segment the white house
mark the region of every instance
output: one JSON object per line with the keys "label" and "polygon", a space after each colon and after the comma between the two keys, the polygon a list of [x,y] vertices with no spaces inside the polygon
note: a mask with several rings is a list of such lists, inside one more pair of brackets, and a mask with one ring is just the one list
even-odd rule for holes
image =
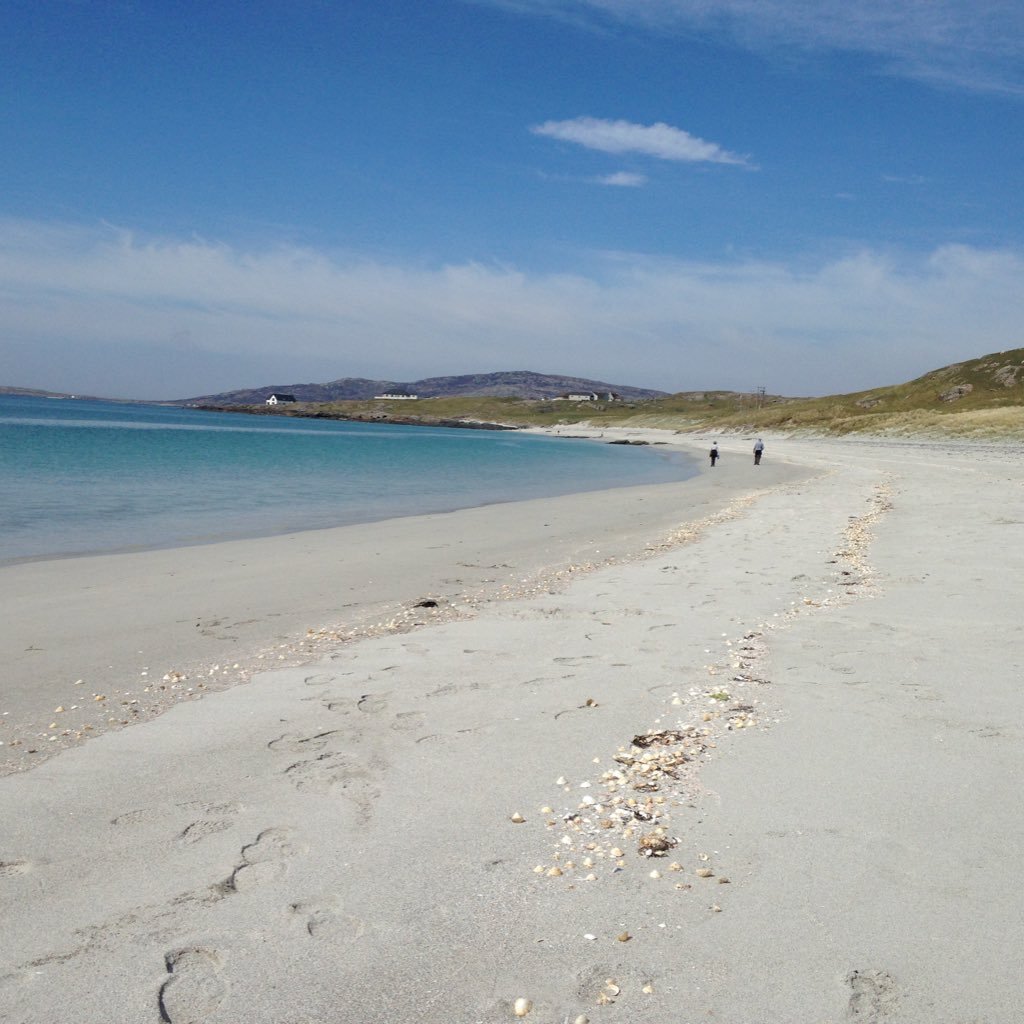
{"label": "white house", "polygon": [[293,395],[280,393],[272,393],[266,400],[265,404],[273,406],[274,405],[286,403],[296,403],[296,399]]}
{"label": "white house", "polygon": [[417,400],[419,395],[405,392],[386,392],[382,394],[374,396],[375,400]]}
{"label": "white house", "polygon": [[552,400],[557,401],[592,402],[603,401],[614,401],[619,399],[619,395],[613,392],[577,392],[563,395]]}

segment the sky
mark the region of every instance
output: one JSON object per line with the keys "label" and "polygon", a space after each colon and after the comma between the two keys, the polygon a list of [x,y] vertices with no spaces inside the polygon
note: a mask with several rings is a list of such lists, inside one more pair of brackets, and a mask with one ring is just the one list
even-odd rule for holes
{"label": "sky", "polygon": [[805,396],[849,392],[908,380],[952,362],[1024,345],[1024,5],[1018,0],[269,0],[5,0],[0,5],[0,385],[115,397],[171,400],[233,389],[361,377],[402,382],[443,375],[529,369],[674,392],[712,388]]}

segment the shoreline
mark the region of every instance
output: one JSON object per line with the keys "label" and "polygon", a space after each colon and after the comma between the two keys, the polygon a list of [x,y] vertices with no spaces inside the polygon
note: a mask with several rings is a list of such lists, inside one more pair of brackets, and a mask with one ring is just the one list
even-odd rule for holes
{"label": "shoreline", "polygon": [[[765,438],[770,459],[800,463],[790,476],[753,488],[748,443],[719,436],[720,466],[662,495],[613,495],[589,511],[624,548],[597,552],[579,501],[560,509],[577,570],[530,578],[519,564],[491,597],[428,628],[384,629],[299,668],[276,668],[201,701],[183,701],[153,722],[109,734],[0,781],[0,889],[7,941],[0,953],[0,1017],[21,1024],[66,1020],[69,990],[81,1021],[247,1024],[502,1024],[524,1009],[527,1022],[750,1021],[898,1024],[1005,1024],[1019,1002],[1014,978],[991,953],[1024,940],[1024,899],[1015,875],[1024,834],[1012,813],[1024,771],[1016,614],[1024,565],[1024,455],[1015,449],[958,451],[943,443],[911,450]],[[550,502],[497,521],[493,515],[461,516],[493,542],[495,527],[523,532],[497,538],[511,550],[554,510]],[[653,501],[675,523],[661,538],[649,539]],[[688,518],[679,496],[703,488],[706,508]]]}
{"label": "shoreline", "polygon": [[[541,501],[589,495],[598,495],[619,489],[668,486],[674,486],[692,478],[686,477],[676,481],[665,481],[661,483],[629,485],[621,488],[615,487],[576,491],[547,497],[497,499],[479,504],[444,508],[430,512],[412,512],[396,515],[389,515],[326,526],[314,526],[298,529],[286,529],[194,540],[186,543],[145,544],[112,549],[76,551],[14,557],[0,560],[0,572],[9,567],[39,563],[71,561],[82,559],[142,555],[147,553],[177,551],[198,548],[210,548],[226,544],[256,542],[277,538],[299,536],[355,527],[371,527],[377,524],[408,519],[424,519],[431,516],[448,516],[466,510],[504,505],[518,505],[530,501]],[[630,445],[635,442],[610,442]]]}
{"label": "shoreline", "polygon": [[[0,654],[8,673],[0,716],[0,774],[32,767],[49,756],[108,731],[151,720],[179,702],[242,683],[271,664],[301,665],[357,638],[419,622],[439,621],[493,600],[529,593],[549,578],[635,553],[671,530],[681,517],[698,517],[752,485],[777,483],[797,471],[778,463],[756,481],[739,470],[710,478],[703,472],[679,482],[584,492],[329,528],[187,546],[19,562],[0,567],[0,582],[20,599],[10,610]],[[689,453],[693,445],[655,433],[655,439]],[[436,608],[416,609],[422,600],[437,600]]]}

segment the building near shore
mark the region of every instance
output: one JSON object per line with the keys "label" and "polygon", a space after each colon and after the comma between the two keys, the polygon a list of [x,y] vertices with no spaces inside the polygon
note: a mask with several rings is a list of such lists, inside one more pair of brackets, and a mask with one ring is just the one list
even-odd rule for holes
{"label": "building near shore", "polygon": [[616,393],[608,391],[609,392],[571,392],[552,399],[552,401],[597,402],[598,401],[615,401],[620,400],[620,396]]}

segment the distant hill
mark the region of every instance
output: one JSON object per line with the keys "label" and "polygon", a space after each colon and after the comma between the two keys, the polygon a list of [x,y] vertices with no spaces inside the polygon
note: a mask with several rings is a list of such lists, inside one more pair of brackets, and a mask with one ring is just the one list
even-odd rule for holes
{"label": "distant hill", "polygon": [[663,397],[667,392],[625,386],[569,376],[540,374],[529,371],[509,371],[484,374],[438,377],[403,382],[357,378],[344,378],[321,384],[275,384],[257,388],[242,389],[180,400],[174,404],[229,405],[251,405],[263,403],[272,392],[292,395],[300,402],[366,401],[386,392],[401,391],[415,394],[422,398],[477,397],[511,397],[531,400],[557,397],[571,391],[614,392],[627,401]]}
{"label": "distant hill", "polygon": [[946,366],[905,383],[853,393],[806,399],[797,399],[718,392],[678,394],[647,403],[631,415],[631,424],[690,430],[807,431],[844,434],[849,433],[903,434],[932,433],[972,437],[1017,436],[1024,432],[1024,348],[1017,348]]}
{"label": "distant hill", "polygon": [[64,398],[72,398],[76,396],[63,393],[59,393],[36,389],[8,386],[0,386],[0,394],[5,395],[25,397]]}

